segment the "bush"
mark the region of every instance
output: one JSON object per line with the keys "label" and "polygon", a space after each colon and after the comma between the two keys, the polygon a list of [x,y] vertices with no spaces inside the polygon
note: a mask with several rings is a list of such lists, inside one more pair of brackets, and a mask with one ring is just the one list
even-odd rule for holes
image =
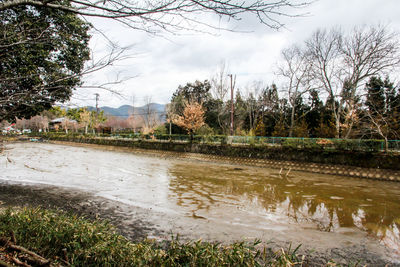
{"label": "bush", "polygon": [[167,133],[167,129],[163,123],[162,125],[160,125],[154,128],[154,134],[157,135],[166,135]]}
{"label": "bush", "polygon": [[211,127],[206,124],[201,127],[201,128],[196,131],[196,135],[205,136],[210,136],[214,135],[214,131]]}

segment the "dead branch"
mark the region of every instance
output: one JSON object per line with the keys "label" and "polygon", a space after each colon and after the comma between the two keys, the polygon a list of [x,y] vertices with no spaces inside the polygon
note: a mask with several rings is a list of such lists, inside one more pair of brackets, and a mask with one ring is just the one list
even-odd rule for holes
{"label": "dead branch", "polygon": [[18,258],[14,257],[12,257],[13,262],[18,265],[21,266],[27,267],[31,267],[32,266],[28,264],[19,260]]}
{"label": "dead branch", "polygon": [[[2,237],[1,239],[0,237],[0,244],[4,246],[7,249],[23,253],[27,255],[28,255],[27,260],[36,264],[36,265],[45,266],[50,264],[50,260],[46,259],[39,255],[21,246],[15,245],[13,242],[6,238]],[[15,263],[16,263],[23,266],[30,266],[20,261],[16,258],[14,257],[13,259]]]}

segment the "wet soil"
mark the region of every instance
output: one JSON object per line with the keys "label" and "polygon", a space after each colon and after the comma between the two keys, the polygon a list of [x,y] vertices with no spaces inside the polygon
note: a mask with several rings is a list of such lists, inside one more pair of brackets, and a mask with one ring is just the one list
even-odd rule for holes
{"label": "wet soil", "polygon": [[9,207],[40,207],[48,209],[59,210],[78,215],[90,219],[100,219],[109,221],[115,226],[119,233],[133,241],[141,241],[149,236],[149,234],[160,236],[165,234],[161,231],[154,228],[152,223],[148,221],[144,221],[136,217],[134,213],[145,212],[139,208],[133,208],[118,202],[113,201],[103,198],[94,196],[93,194],[77,190],[66,189],[47,185],[22,185],[6,183],[0,183],[0,207],[4,208]]}
{"label": "wet soil", "polygon": [[[121,234],[134,241],[150,238],[161,240],[169,239],[173,235],[179,234],[182,240],[200,239],[228,243],[233,241],[261,239],[266,245],[274,250],[280,247],[296,246],[301,243],[301,253],[309,254],[310,266],[324,266],[330,259],[342,264],[359,262],[371,266],[400,266],[397,252],[383,245],[372,235],[353,227],[337,228],[327,231],[315,228],[315,224],[298,216],[309,202],[300,202],[299,208],[295,210],[298,221],[292,221],[292,215],[268,219],[264,216],[276,216],[283,202],[271,199],[271,194],[264,190],[258,192],[257,180],[277,191],[279,187],[275,182],[274,171],[250,169],[238,166],[203,164],[198,165],[181,159],[171,165],[169,159],[159,160],[146,158],[142,155],[121,154],[93,149],[73,149],[75,156],[72,161],[68,156],[70,147],[52,145],[28,144],[7,147],[1,158],[0,175],[0,196],[1,206],[41,206],[46,208],[61,209],[91,218],[99,218],[111,221]],[[315,180],[312,175],[292,172],[292,179],[283,181],[286,188],[283,193],[291,193],[296,201],[303,198],[317,200],[320,205],[339,205],[334,207],[336,211],[347,210],[347,203],[339,195],[332,198],[333,192],[326,199],[315,193],[305,191],[305,188],[313,188],[313,184],[307,183],[308,179]],[[78,164],[90,164],[80,157],[80,152],[91,160],[104,162],[112,156],[127,166],[131,165],[133,169],[125,168],[120,170],[119,176],[115,176],[119,165],[116,161],[95,171],[88,165],[85,174],[77,173],[74,169],[85,169]],[[361,181],[351,185],[335,177],[342,193],[352,185],[357,192],[368,186]],[[375,183],[371,186],[390,195],[394,185]],[[225,179],[219,179],[221,172],[210,176],[203,173],[211,173],[217,169],[224,170]],[[27,152],[28,158],[16,153],[11,150]],[[298,188],[304,183],[302,190],[291,192],[292,188]],[[378,210],[386,207],[381,206],[371,211],[372,216]],[[128,177],[134,180],[134,184],[126,183]],[[47,164],[33,164],[43,159]],[[361,207],[366,206],[366,202],[355,203]],[[390,215],[397,222],[396,211]],[[367,190],[368,195],[375,194],[371,188]],[[148,172],[145,166],[151,166],[153,172]],[[305,197],[295,198],[300,191]],[[267,205],[260,207],[260,203],[268,201]],[[237,221],[233,215],[243,216]],[[266,207],[272,204],[272,208],[266,212]],[[244,174],[242,180],[234,178]],[[300,180],[296,182],[296,176],[303,176]],[[324,187],[320,180],[317,187]],[[149,188],[143,187],[144,180]],[[381,202],[390,203],[388,198]],[[107,170],[117,167],[113,172]],[[328,221],[329,225],[337,219]],[[53,169],[51,160],[55,160]]]}
{"label": "wet soil", "polygon": [[[132,241],[140,241],[150,236],[159,240],[166,240],[174,232],[167,233],[158,229],[152,222],[141,219],[131,219],[146,211],[139,208],[133,208],[122,203],[95,196],[89,193],[76,190],[67,190],[59,187],[40,185],[21,185],[2,183],[0,186],[0,207],[4,208],[9,207],[39,207],[60,210],[83,216],[90,219],[103,219],[111,222],[116,227],[117,231]],[[306,260],[307,266],[325,266],[329,261],[333,261],[339,264],[353,264],[357,263],[369,266],[400,266],[400,264],[383,258],[375,253],[371,253],[364,244],[360,244],[345,249],[337,248],[323,251],[310,249],[300,249],[300,253],[307,254]],[[277,243],[270,241],[261,245],[271,248],[273,251],[279,249],[280,246],[286,247],[291,244],[289,241],[284,243]],[[190,240],[191,236],[179,236],[183,240]]]}

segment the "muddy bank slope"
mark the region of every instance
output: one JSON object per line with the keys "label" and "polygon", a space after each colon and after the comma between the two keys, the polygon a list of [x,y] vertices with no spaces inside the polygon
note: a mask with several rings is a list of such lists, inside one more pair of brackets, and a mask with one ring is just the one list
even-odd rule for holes
{"label": "muddy bank slope", "polygon": [[[0,158],[0,200],[6,205],[30,205],[64,209],[93,218],[98,217],[110,220],[124,235],[133,240],[139,240],[143,238],[169,239],[172,234],[179,234],[183,240],[198,239],[228,243],[233,241],[261,239],[265,244],[275,249],[302,244],[302,252],[317,251],[311,254],[314,263],[326,263],[330,258],[340,263],[354,263],[359,260],[372,266],[381,266],[399,259],[395,252],[383,246],[377,238],[363,228],[350,225],[329,231],[319,229],[318,224],[330,223],[337,224],[328,217],[307,219],[299,217],[305,211],[303,203],[324,201],[319,206],[333,205],[342,213],[353,209],[345,204],[349,201],[360,201],[357,206],[374,216],[375,210],[371,210],[372,198],[386,205],[384,210],[389,211],[387,204],[393,203],[391,211],[386,213],[384,219],[388,221],[388,215],[397,219],[397,183],[373,181],[336,176],[333,184],[331,178],[309,173],[292,172],[286,177],[280,177],[279,171],[266,168],[238,167],[208,162],[197,163],[192,160],[171,159],[166,153],[164,158],[96,149],[46,144],[23,143],[7,145],[5,152]],[[295,210],[296,221],[291,219],[286,199],[290,195],[299,209]],[[360,198],[353,198],[358,191],[363,192]],[[273,197],[278,197],[279,202],[275,203]],[[350,212],[362,218],[362,214]],[[325,215],[319,211],[316,215]]]}
{"label": "muddy bank slope", "polygon": [[[84,216],[92,219],[96,218],[105,219],[112,222],[121,234],[133,241],[140,241],[147,237],[162,240],[167,239],[173,234],[179,232],[167,232],[160,229],[160,225],[155,225],[150,221],[152,216],[157,216],[156,212],[134,207],[118,202],[99,197],[87,192],[43,185],[23,185],[4,183],[0,183],[0,208],[20,206],[42,207],[53,209],[59,209]],[[309,266],[324,266],[329,260],[333,260],[337,263],[345,264],[354,263],[366,264],[369,266],[400,266],[400,264],[382,257],[374,253],[369,252],[365,245],[362,244],[344,249],[337,248],[325,250],[316,248],[314,251],[307,245],[299,252],[308,254],[307,259]],[[279,247],[287,247],[290,242],[282,243],[268,242],[266,245],[276,251]],[[180,235],[181,240],[190,240],[194,237],[187,235]]]}
{"label": "muddy bank slope", "polygon": [[[98,148],[114,151],[127,151],[160,157],[173,158],[178,158],[208,162],[212,162],[236,165],[243,165],[278,169],[285,173],[292,171],[305,171],[315,173],[346,176],[360,178],[391,181],[400,182],[400,170],[359,167],[340,164],[328,164],[311,162],[282,160],[266,159],[254,157],[243,157],[228,156],[206,153],[199,153],[166,151],[165,149],[156,150],[149,147],[145,149],[129,146],[109,145],[105,144],[64,141],[59,141],[51,140],[50,143],[74,146],[80,146]],[[299,153],[297,157],[301,157]],[[329,155],[324,156],[329,157]]]}

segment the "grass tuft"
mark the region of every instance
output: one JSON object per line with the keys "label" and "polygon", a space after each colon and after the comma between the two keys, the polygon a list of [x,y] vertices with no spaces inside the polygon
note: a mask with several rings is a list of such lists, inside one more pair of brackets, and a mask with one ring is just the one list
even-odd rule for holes
{"label": "grass tuft", "polygon": [[239,242],[228,245],[198,241],[194,241],[183,243],[176,238],[166,243],[161,243],[148,240],[137,243],[131,242],[117,233],[115,228],[110,224],[101,220],[90,221],[84,218],[58,211],[47,210],[40,208],[9,208],[0,212],[0,236],[9,238],[11,231],[15,237],[17,244],[35,252],[45,258],[50,259],[52,263],[64,265],[67,263],[73,266],[296,266],[301,266],[303,259],[299,259],[296,253],[298,249],[285,251],[281,250],[274,254],[267,257],[256,248],[260,241],[252,243]]}

